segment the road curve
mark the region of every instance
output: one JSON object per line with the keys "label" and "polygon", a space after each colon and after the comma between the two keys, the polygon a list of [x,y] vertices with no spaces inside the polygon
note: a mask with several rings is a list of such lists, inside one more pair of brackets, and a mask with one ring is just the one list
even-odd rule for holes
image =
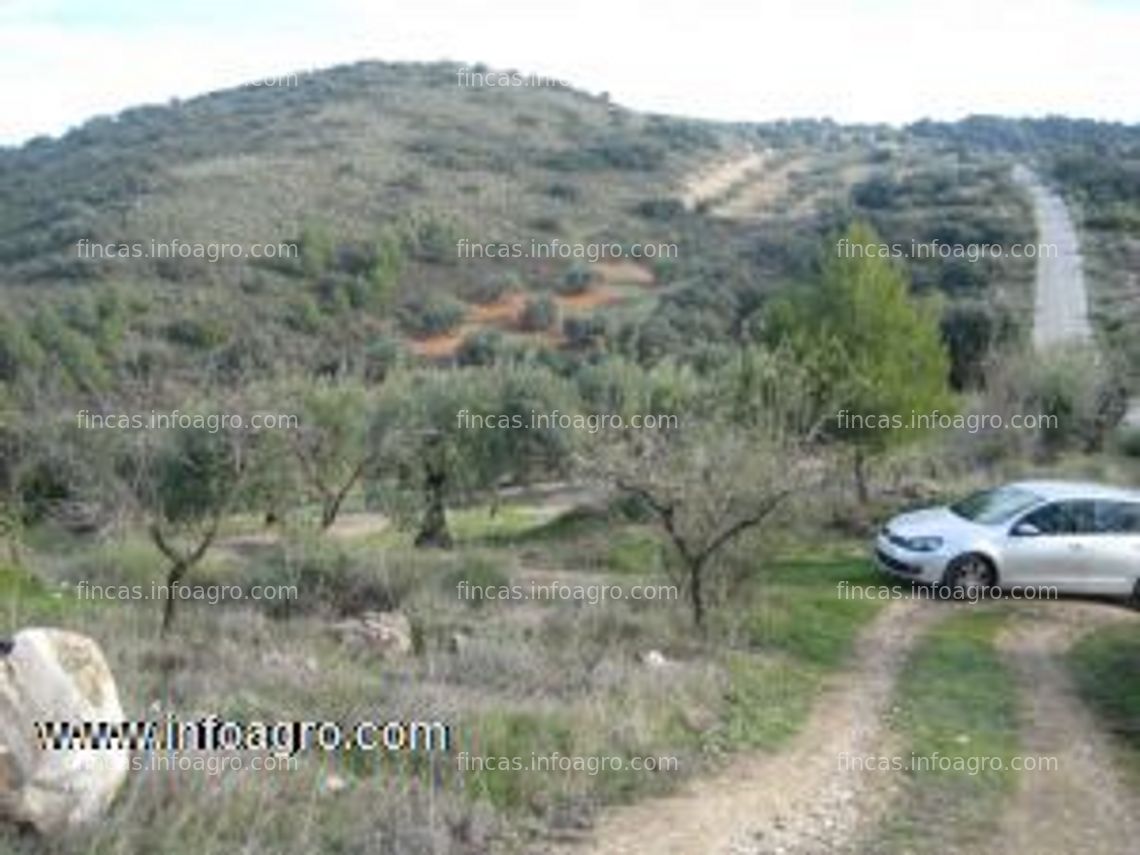
{"label": "road curve", "polygon": [[1035,347],[1042,352],[1060,344],[1091,342],[1093,337],[1088,315],[1088,300],[1078,236],[1068,209],[1059,195],[1044,186],[1033,172],[1019,163],[1013,170],[1013,178],[1028,194],[1032,202],[1039,246],[1036,273],[1036,292],[1033,337]]}
{"label": "road curve", "polygon": [[[1046,187],[1032,171],[1021,163],[1013,168],[1012,177],[1028,194],[1032,203],[1039,247],[1037,262],[1033,339],[1035,348],[1042,353],[1058,345],[1093,342],[1093,333],[1088,314],[1089,300],[1083,272],[1079,240],[1072,218],[1064,201],[1058,194]],[[1140,427],[1140,399],[1132,401],[1124,420],[1125,424]]]}

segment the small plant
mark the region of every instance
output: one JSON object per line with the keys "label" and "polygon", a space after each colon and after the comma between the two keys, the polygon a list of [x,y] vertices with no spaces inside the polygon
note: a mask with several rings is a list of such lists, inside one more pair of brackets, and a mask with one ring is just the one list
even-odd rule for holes
{"label": "small plant", "polygon": [[484,603],[488,589],[495,589],[495,594],[490,599],[504,599],[497,594],[511,585],[510,578],[497,565],[486,559],[478,556],[472,556],[461,566],[441,577],[442,592],[446,595],[461,598],[465,604],[473,608],[480,608]]}
{"label": "small plant", "polygon": [[558,315],[558,308],[553,299],[548,296],[542,296],[528,300],[519,318],[519,327],[525,331],[538,332],[548,330],[557,323]]}
{"label": "small plant", "polygon": [[571,296],[585,293],[597,279],[595,272],[585,265],[575,265],[566,272],[556,289],[562,296]]}
{"label": "small plant", "polygon": [[423,336],[442,335],[450,332],[457,327],[466,315],[466,309],[463,304],[452,298],[441,296],[416,297],[402,305],[399,311],[400,322],[405,331],[412,335]]}
{"label": "small plant", "polygon": [[1118,433],[1116,442],[1118,448],[1121,453],[1128,457],[1140,459],[1140,427],[1134,426],[1121,427]]}

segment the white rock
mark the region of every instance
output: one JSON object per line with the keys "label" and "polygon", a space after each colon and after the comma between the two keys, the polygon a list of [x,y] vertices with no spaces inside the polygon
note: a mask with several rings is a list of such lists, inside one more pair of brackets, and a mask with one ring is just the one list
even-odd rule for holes
{"label": "white rock", "polygon": [[125,748],[107,749],[54,750],[40,744],[35,722],[123,722],[124,716],[114,680],[99,646],[87,637],[58,629],[22,629],[0,651],[0,819],[33,827],[44,834],[94,821],[106,810],[126,778],[130,754]]}
{"label": "white rock", "polygon": [[644,653],[641,658],[643,664],[649,667],[656,668],[662,667],[669,663],[667,659],[659,650],[652,649]]}

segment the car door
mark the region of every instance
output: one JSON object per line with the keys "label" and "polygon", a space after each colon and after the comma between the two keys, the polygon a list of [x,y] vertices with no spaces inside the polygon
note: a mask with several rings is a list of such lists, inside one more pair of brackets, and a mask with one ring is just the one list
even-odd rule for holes
{"label": "car door", "polygon": [[1079,518],[1092,512],[1091,507],[1083,509],[1079,501],[1054,501],[1039,507],[1022,517],[1010,527],[1000,571],[1004,585],[1020,585],[1055,586],[1060,590],[1071,590],[1070,586],[1077,583],[1080,555],[1088,546],[1080,541]]}
{"label": "car door", "polygon": [[1126,595],[1132,592],[1140,575],[1140,502],[1105,500],[1095,502],[1095,534],[1087,539],[1088,555],[1080,570],[1087,578],[1088,593],[1111,595]]}
{"label": "car door", "polygon": [[1065,549],[1068,559],[1058,582],[1062,589],[1074,593],[1094,595],[1106,595],[1119,593],[1123,578],[1123,569],[1120,564],[1120,558],[1113,547],[1114,541],[1110,531],[1115,503],[1101,501],[1084,500],[1070,503],[1072,534],[1065,539]]}

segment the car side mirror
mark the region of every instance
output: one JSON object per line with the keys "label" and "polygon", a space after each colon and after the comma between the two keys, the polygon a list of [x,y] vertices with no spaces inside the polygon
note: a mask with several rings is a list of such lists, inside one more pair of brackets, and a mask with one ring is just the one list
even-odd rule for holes
{"label": "car side mirror", "polygon": [[1033,524],[1028,522],[1022,522],[1013,527],[1011,535],[1021,537],[1034,537],[1042,534],[1041,530]]}

